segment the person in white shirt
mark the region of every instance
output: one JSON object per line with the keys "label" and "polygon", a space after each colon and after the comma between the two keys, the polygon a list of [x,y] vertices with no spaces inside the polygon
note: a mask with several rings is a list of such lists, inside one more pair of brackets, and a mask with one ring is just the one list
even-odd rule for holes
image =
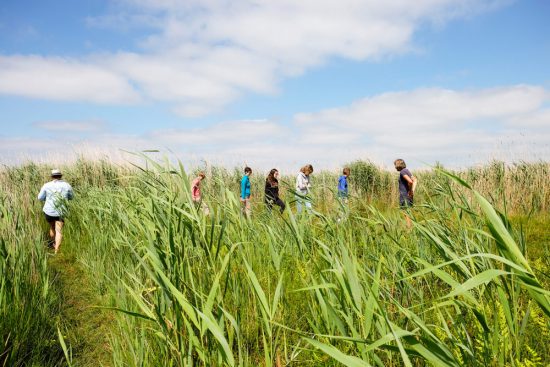
{"label": "person in white shirt", "polygon": [[49,234],[51,240],[54,244],[54,251],[57,253],[61,244],[62,236],[62,230],[64,223],[64,216],[67,212],[66,201],[73,199],[74,195],[72,188],[68,183],[62,180],[62,174],[60,170],[54,168],[51,172],[52,181],[49,182],[43,185],[38,196],[38,200],[45,201],[43,209],[46,219],[50,226]]}
{"label": "person in white shirt", "polygon": [[311,187],[310,176],[313,171],[313,168],[311,164],[308,164],[302,167],[296,179],[296,203],[297,213],[301,213],[302,209],[302,205],[305,205],[307,211],[310,212],[312,207],[310,199],[308,196]]}

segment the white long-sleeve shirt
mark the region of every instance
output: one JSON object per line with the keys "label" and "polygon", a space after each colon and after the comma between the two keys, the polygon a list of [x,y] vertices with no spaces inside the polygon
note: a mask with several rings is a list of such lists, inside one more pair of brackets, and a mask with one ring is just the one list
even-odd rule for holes
{"label": "white long-sleeve shirt", "polygon": [[72,199],[74,195],[72,188],[68,183],[62,180],[53,180],[43,185],[38,196],[38,200],[45,201],[43,209],[44,213],[50,216],[55,217],[64,216],[66,209],[63,201]]}
{"label": "white long-sleeve shirt", "polygon": [[296,180],[296,191],[301,194],[305,195],[308,194],[309,190],[311,186],[310,181],[308,176],[307,176],[302,172],[300,172],[297,177]]}

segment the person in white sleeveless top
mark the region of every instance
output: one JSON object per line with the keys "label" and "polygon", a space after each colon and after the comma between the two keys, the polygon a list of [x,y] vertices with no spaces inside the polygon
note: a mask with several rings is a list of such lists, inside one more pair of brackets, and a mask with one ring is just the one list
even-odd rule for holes
{"label": "person in white sleeveless top", "polygon": [[310,176],[313,171],[313,167],[310,163],[301,168],[300,172],[297,176],[296,181],[296,189],[295,193],[297,213],[301,213],[303,204],[305,205],[307,212],[310,213],[312,209],[312,205],[309,196],[310,191],[311,187]]}
{"label": "person in white sleeveless top", "polygon": [[45,201],[43,209],[46,219],[50,226],[49,234],[51,240],[54,244],[54,251],[57,253],[61,244],[62,238],[62,230],[64,223],[64,217],[67,213],[66,201],[73,199],[74,195],[72,188],[68,183],[62,180],[62,174],[60,170],[54,168],[51,172],[52,181],[49,182],[43,185],[38,196],[38,200]]}

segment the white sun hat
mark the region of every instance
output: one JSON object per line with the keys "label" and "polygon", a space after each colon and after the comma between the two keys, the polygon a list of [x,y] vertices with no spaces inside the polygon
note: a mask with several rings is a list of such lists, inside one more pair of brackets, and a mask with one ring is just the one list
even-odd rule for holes
{"label": "white sun hat", "polygon": [[58,169],[52,169],[51,172],[51,176],[61,176],[62,174],[62,172]]}

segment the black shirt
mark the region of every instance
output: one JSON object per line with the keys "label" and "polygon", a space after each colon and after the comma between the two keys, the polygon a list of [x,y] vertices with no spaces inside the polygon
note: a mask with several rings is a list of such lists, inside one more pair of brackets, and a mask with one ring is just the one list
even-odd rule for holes
{"label": "black shirt", "polygon": [[274,178],[272,182],[266,180],[265,189],[265,195],[266,200],[275,200],[279,198],[279,193],[278,180]]}

